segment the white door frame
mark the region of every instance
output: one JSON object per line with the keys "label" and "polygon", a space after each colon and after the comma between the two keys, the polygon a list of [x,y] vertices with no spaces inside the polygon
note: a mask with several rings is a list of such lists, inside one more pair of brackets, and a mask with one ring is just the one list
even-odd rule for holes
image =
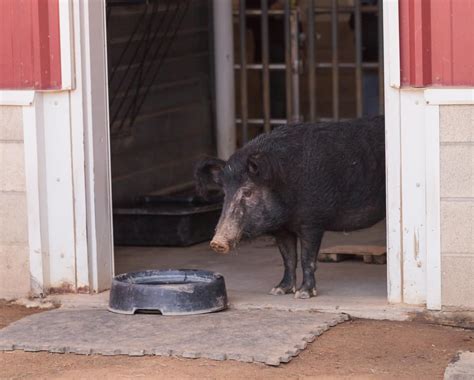
{"label": "white door frame", "polygon": [[[401,179],[401,131],[400,108],[400,65],[399,42],[399,21],[398,0],[383,0],[385,83],[385,93],[387,181],[387,246],[388,252],[387,275],[388,301],[392,303],[403,303],[403,259]],[[95,52],[98,62],[94,65],[82,68],[90,71],[89,78],[94,76],[95,80],[88,82],[93,85],[86,91],[89,102],[95,96],[101,99],[101,107],[105,107],[102,118],[98,114],[94,114],[98,119],[95,124],[102,127],[102,136],[90,134],[86,140],[86,151],[95,152],[89,158],[91,167],[101,167],[106,176],[108,183],[103,182],[95,188],[89,187],[88,199],[96,199],[99,207],[95,209],[91,208],[89,212],[95,211],[95,217],[91,221],[101,220],[105,224],[90,229],[94,235],[93,254],[88,257],[93,261],[92,268],[113,268],[113,251],[111,207],[110,154],[108,131],[103,130],[108,125],[107,104],[107,82],[105,24],[105,0],[98,1],[85,1],[83,7],[83,21],[86,38],[82,43],[88,45],[86,52]],[[101,272],[95,269],[94,277],[96,282],[94,289],[102,289],[109,284],[111,269]],[[101,255],[96,254],[102,239],[107,241],[100,251]],[[103,234],[97,233],[97,227],[104,228]],[[91,62],[91,58],[87,56],[84,62]]]}
{"label": "white door frame", "polygon": [[400,56],[399,33],[399,7],[398,0],[383,0],[383,24],[384,46],[384,85],[386,165],[387,216],[386,220],[387,226],[387,295],[389,303],[401,303],[403,299],[402,286],[403,282],[402,271],[402,217],[401,194],[401,148],[400,105]]}
{"label": "white door frame", "polygon": [[425,88],[401,88],[400,73],[400,55],[399,0],[383,0],[385,94],[386,164],[387,210],[387,286],[388,302],[393,303],[426,304],[428,309],[437,310],[441,309],[441,287],[439,207],[439,112],[433,107],[428,107],[425,100]]}
{"label": "white door frame", "polygon": [[[400,77],[400,55],[399,0],[383,0],[385,126],[386,134],[387,240],[387,294],[389,303],[426,304],[428,309],[439,310],[441,306],[441,280],[439,166],[439,108],[437,104],[464,102],[474,97],[472,93],[459,89],[438,90],[401,88]],[[112,220],[111,166],[109,129],[105,0],[73,1],[75,64],[77,89],[71,92],[71,105],[74,196],[76,215],[76,263],[78,283],[88,281],[91,291],[100,291],[109,287],[114,266]],[[87,239],[79,239],[84,230],[87,225]],[[85,169],[83,175],[81,169],[82,162]]]}
{"label": "white door frame", "polygon": [[[73,20],[68,30],[73,33],[73,39],[63,38],[64,44],[71,40],[71,73],[68,78],[68,89],[61,92],[40,94],[25,116],[25,129],[29,123],[36,129],[29,129],[24,134],[34,139],[24,144],[37,144],[37,149],[26,149],[25,165],[33,165],[27,171],[27,185],[34,207],[28,210],[36,212],[29,222],[35,247],[30,247],[31,270],[44,284],[48,284],[51,264],[56,267],[62,258],[59,244],[55,257],[49,257],[50,252],[44,252],[39,258],[37,252],[50,244],[52,239],[63,239],[50,231],[56,224],[48,222],[49,208],[59,215],[57,208],[66,207],[68,211],[67,229],[72,228],[74,233],[66,233],[71,249],[66,256],[69,264],[57,268],[57,274],[68,273],[73,266],[75,277],[66,279],[77,288],[97,292],[109,288],[114,268],[112,217],[111,166],[109,126],[105,0],[86,0],[69,2],[65,1],[70,13],[62,11],[62,25]],[[432,109],[425,115],[423,90],[400,90],[399,22],[398,0],[383,0],[386,138],[387,202],[387,242],[388,256],[387,275],[388,302],[426,303],[428,294],[428,308],[440,308],[440,290],[439,247],[428,246],[427,237],[439,237],[439,199],[436,194],[426,197],[426,187],[434,185],[433,180],[428,184],[427,171],[436,172],[439,168],[425,164],[436,155],[436,137],[426,139],[420,152],[414,152],[409,146],[410,139],[424,136],[426,119],[434,120],[435,114]],[[44,154],[44,142],[38,140],[38,131],[44,131],[45,121],[64,116],[65,112],[70,121],[70,130],[62,136],[68,148],[57,151],[72,158],[56,163],[65,167],[62,173],[67,180],[59,192],[73,192],[72,197],[64,193],[63,203],[49,202],[45,207],[40,200],[46,196],[41,186],[46,180],[38,161],[38,154]],[[417,115],[416,123],[422,123],[423,129],[412,129],[417,126],[402,117],[412,112]],[[426,214],[414,211],[420,202],[424,204]],[[410,159],[421,163],[417,166],[409,166]],[[427,248],[435,250],[429,254],[428,265],[426,252]],[[51,185],[57,186],[53,177],[48,179]],[[56,158],[54,150],[49,161]],[[42,262],[42,272],[37,267]],[[42,233],[49,229],[50,234]]]}
{"label": "white door frame", "polygon": [[[86,199],[87,253],[77,259],[83,266],[77,273],[83,277],[87,273],[90,290],[98,292],[109,288],[114,271],[114,255],[112,213],[111,168],[108,90],[107,57],[106,20],[106,6],[105,0],[82,0],[74,2],[74,19],[75,33],[74,37],[76,52],[76,75],[77,89],[71,100],[72,104],[71,108],[76,111],[79,117],[71,121],[76,124],[78,130],[83,124],[83,139],[84,149],[77,148],[78,162],[81,162],[82,154],[85,165],[84,186],[77,189],[78,196]],[[79,140],[74,142],[81,144],[79,130],[78,134]]]}

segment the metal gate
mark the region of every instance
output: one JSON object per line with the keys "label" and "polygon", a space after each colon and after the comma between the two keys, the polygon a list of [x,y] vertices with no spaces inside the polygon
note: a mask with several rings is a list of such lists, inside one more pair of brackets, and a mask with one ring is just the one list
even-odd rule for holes
{"label": "metal gate", "polygon": [[[382,18],[381,1],[373,0],[255,0],[240,0],[238,8],[234,9],[234,18],[237,52],[235,65],[237,89],[237,118],[239,143],[243,144],[258,133],[270,131],[273,126],[304,121],[335,121],[383,113],[383,73]],[[249,35],[253,38],[254,58],[249,47]],[[256,105],[255,109],[251,112],[249,106]]]}

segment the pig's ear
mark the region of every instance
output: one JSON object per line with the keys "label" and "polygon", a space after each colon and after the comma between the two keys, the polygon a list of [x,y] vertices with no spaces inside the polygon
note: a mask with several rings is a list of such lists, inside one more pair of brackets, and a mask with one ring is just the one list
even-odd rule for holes
{"label": "pig's ear", "polygon": [[196,188],[198,195],[207,198],[211,187],[223,187],[220,178],[220,174],[224,167],[226,163],[225,161],[215,158],[204,158],[198,162],[195,166],[194,171],[194,176]]}
{"label": "pig's ear", "polygon": [[274,182],[275,178],[275,174],[276,169],[270,157],[265,153],[254,153],[248,157],[247,162],[247,168],[250,176],[254,181],[259,183],[263,183],[270,186]]}

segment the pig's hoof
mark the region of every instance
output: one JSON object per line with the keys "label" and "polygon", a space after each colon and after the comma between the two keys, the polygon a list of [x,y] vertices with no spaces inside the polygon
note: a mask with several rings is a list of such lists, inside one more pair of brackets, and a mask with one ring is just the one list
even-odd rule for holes
{"label": "pig's hoof", "polygon": [[294,297],[297,299],[308,299],[312,297],[317,295],[317,292],[315,288],[311,289],[301,289],[297,291],[296,292]]}
{"label": "pig's hoof", "polygon": [[290,293],[294,293],[295,291],[295,286],[287,288],[281,287],[278,286],[271,289],[270,294],[273,295],[284,295]]}

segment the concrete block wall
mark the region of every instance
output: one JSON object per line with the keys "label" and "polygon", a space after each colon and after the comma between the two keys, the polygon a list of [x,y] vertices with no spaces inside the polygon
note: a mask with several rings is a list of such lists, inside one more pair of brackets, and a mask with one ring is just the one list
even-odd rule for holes
{"label": "concrete block wall", "polygon": [[22,117],[22,107],[0,106],[0,298],[14,298],[26,296],[30,289],[27,219],[27,206],[25,186],[24,153]]}
{"label": "concrete block wall", "polygon": [[465,309],[474,309],[474,105],[450,105],[440,107],[440,134],[441,214],[442,287],[442,300],[443,306]]}

